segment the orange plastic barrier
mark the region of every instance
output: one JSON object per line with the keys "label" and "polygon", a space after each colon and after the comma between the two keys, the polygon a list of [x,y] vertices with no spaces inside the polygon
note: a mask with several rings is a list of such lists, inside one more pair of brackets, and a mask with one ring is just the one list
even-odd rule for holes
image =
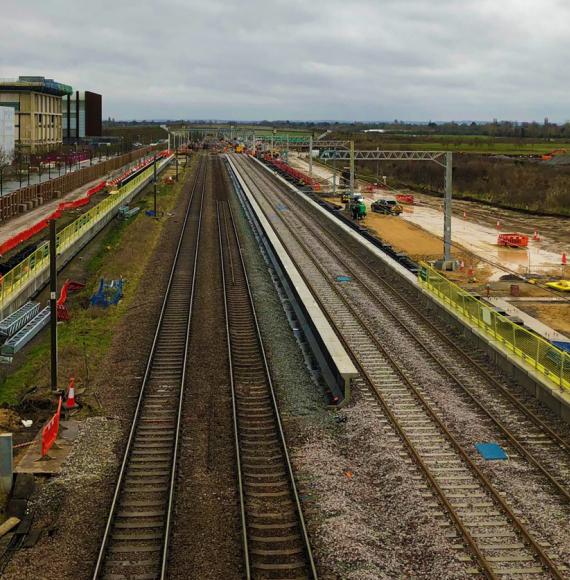
{"label": "orange plastic barrier", "polygon": [[75,209],[89,203],[92,196],[100,191],[106,186],[106,182],[102,181],[97,185],[87,191],[84,197],[68,202],[63,202],[59,204],[56,210],[46,218],[38,222],[29,228],[17,234],[0,245],[0,256],[5,254],[23,242],[31,238],[44,229],[48,227],[50,220],[59,218],[64,210]]}
{"label": "orange plastic barrier", "polygon": [[497,241],[497,244],[501,246],[514,247],[528,247],[528,236],[516,233],[505,233],[503,234],[499,234]]}
{"label": "orange plastic barrier", "polygon": [[59,426],[62,403],[62,399],[60,396],[57,411],[47,424],[42,428],[41,449],[41,456],[45,457],[50,449],[56,441],[59,430]]}
{"label": "orange plastic barrier", "polygon": [[68,296],[68,292],[75,292],[84,288],[85,284],[71,280],[66,280],[60,291],[60,295],[58,299],[56,304],[57,310],[57,317],[58,321],[65,321],[69,320],[70,316],[69,312],[65,306]]}
{"label": "orange plastic barrier", "polygon": [[[107,181],[107,185],[111,186],[115,186],[119,184],[128,177],[133,174],[142,169],[147,167],[153,163],[154,163],[154,158],[143,160],[139,163],[112,180]],[[156,155],[157,159],[167,157],[171,154],[170,150],[165,150],[160,152]]]}
{"label": "orange plastic barrier", "polygon": [[398,202],[406,204],[414,205],[415,202],[414,195],[410,194],[397,194],[395,197]]}
{"label": "orange plastic barrier", "polygon": [[283,172],[300,182],[311,187],[315,191],[320,191],[321,187],[319,182],[309,176],[298,170],[292,167],[286,163],[279,159],[274,159],[268,158],[268,162]]}

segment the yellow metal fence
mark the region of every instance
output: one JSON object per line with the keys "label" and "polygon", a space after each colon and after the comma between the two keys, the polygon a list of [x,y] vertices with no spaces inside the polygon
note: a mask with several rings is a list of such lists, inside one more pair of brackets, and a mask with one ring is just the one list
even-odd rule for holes
{"label": "yellow metal fence", "polygon": [[514,323],[508,318],[499,314],[486,304],[450,281],[427,264],[422,263],[418,281],[422,287],[448,305],[463,318],[487,334],[562,388],[570,390],[570,354],[556,347],[540,336],[529,330]]}
{"label": "yellow metal fence", "polygon": [[[85,232],[92,228],[95,224],[105,218],[113,209],[121,204],[129,194],[154,172],[152,166],[133,179],[114,194],[109,196],[80,216],[57,234],[56,246],[58,255],[65,251],[81,238]],[[45,242],[15,267],[3,276],[0,283],[0,309],[4,306],[19,290],[42,271],[49,266],[49,242]]]}

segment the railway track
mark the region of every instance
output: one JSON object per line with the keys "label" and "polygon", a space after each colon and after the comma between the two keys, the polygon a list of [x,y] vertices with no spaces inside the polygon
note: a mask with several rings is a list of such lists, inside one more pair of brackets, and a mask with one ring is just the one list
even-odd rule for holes
{"label": "railway track", "polygon": [[131,578],[166,578],[169,540],[175,486],[179,437],[189,335],[192,317],[197,262],[207,165],[202,157],[193,185],[160,314],[139,395],[93,577],[117,580]]}
{"label": "railway track", "polygon": [[317,574],[286,445],[274,391],[240,247],[237,231],[229,205],[223,200],[217,205],[220,251],[222,270],[228,351],[230,362],[230,375],[244,554],[245,578],[316,578]]}
{"label": "railway track", "polygon": [[[483,353],[465,351],[449,333],[449,329],[424,313],[403,285],[379,273],[365,248],[339,236],[327,223],[319,225],[326,233],[328,244],[332,241],[342,247],[351,260],[337,254],[337,259],[347,274],[358,280],[359,286],[382,314],[382,325],[395,324],[424,356],[422,362],[457,386],[464,399],[478,408],[501,433],[506,441],[542,473],[565,500],[570,502],[570,443],[556,432],[540,417],[537,402],[529,395],[525,396],[518,393],[485,362]],[[314,225],[304,220],[304,224],[314,229]]]}
{"label": "railway track", "polygon": [[[351,261],[338,255],[337,259],[347,273],[358,281],[361,288],[382,312],[383,324],[394,323],[426,357],[421,361],[448,379],[461,390],[465,400],[478,407],[502,434],[510,444],[542,473],[566,500],[570,502],[570,444],[538,416],[540,412],[536,400],[529,395],[521,396],[485,362],[483,352],[466,352],[449,334],[449,330],[425,313],[408,293],[406,287],[379,274],[365,248],[340,237],[326,224],[320,224],[327,237],[343,248]],[[355,261],[360,268],[353,267]]]}
{"label": "railway track", "polygon": [[[421,470],[448,516],[461,535],[474,565],[473,572],[480,571],[490,578],[521,575],[562,578],[566,568],[552,560],[544,547],[544,539],[529,530],[529,526],[516,514],[446,426],[441,417],[441,410],[427,391],[395,357],[378,334],[378,322],[386,324],[386,317],[375,320],[362,310],[362,296],[368,292],[361,284],[361,275],[352,265],[353,289],[342,290],[333,273],[346,273],[347,262],[342,260],[337,239],[323,235],[321,223],[318,227],[305,215],[292,215],[291,206],[301,202],[283,193],[269,177],[242,160],[238,162],[249,185],[258,191],[258,200],[276,227],[278,233],[304,272],[318,299],[342,333],[346,345],[352,353],[369,390],[364,396],[372,402],[377,401]],[[561,472],[548,479],[548,469],[524,455],[561,494],[567,489],[565,472]],[[568,461],[564,441],[552,439],[562,461]],[[523,453],[527,448],[527,441],[517,441]],[[380,295],[373,302],[381,302],[387,298]],[[510,402],[509,409],[518,407]],[[306,206],[300,205],[306,215]],[[346,249],[346,242],[339,247]],[[474,362],[464,359],[465,364]],[[271,199],[266,195],[271,190]],[[256,183],[263,185],[263,190]]]}

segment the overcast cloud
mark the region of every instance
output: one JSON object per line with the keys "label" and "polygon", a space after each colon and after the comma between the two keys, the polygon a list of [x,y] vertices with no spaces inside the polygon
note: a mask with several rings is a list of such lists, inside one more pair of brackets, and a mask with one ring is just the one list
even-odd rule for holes
{"label": "overcast cloud", "polygon": [[132,2],[123,0],[0,0],[0,76],[45,75],[80,89],[103,93],[104,115],[123,119],[178,118],[260,119],[430,120],[502,119],[567,121],[570,117],[570,77],[567,64],[570,51],[570,2],[563,0],[143,0]]}

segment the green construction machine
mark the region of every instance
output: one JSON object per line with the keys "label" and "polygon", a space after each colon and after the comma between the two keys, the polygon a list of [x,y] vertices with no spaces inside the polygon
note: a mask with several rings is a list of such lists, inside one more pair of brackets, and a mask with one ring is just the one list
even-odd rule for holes
{"label": "green construction machine", "polygon": [[349,210],[353,219],[356,221],[360,221],[366,217],[366,206],[362,198],[358,199],[359,198],[351,200],[349,204]]}

